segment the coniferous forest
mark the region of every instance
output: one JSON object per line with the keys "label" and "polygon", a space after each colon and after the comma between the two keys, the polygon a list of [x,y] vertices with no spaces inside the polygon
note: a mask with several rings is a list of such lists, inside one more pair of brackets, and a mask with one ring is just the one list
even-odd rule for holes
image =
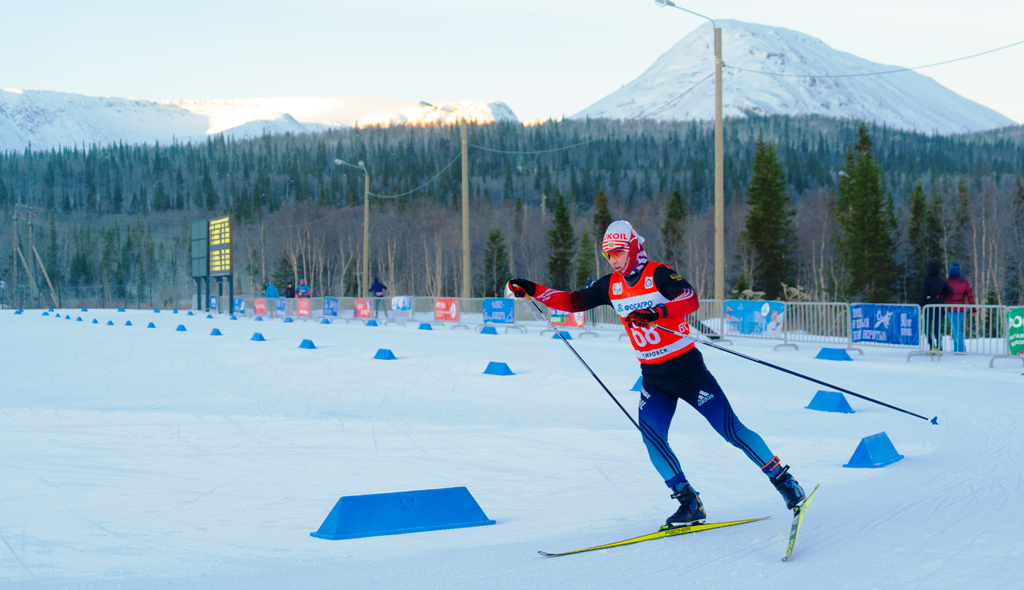
{"label": "coniferous forest", "polygon": [[[39,304],[49,304],[50,285],[63,296],[89,291],[114,300],[128,292],[147,294],[146,305],[183,307],[191,296],[189,221],[231,214],[234,219],[235,295],[261,292],[272,279],[278,287],[305,277],[314,296],[364,294],[367,286],[359,285],[363,228],[363,172],[335,161],[364,162],[370,176],[370,278],[380,277],[394,294],[457,295],[462,277],[460,140],[458,126],[399,126],[326,131],[321,134],[264,136],[247,141],[216,135],[199,144],[75,146],[0,155],[0,278],[5,284],[5,304],[32,293],[26,268],[33,270]],[[725,121],[725,173],[727,280],[730,290],[787,299],[916,302],[926,262],[961,263],[981,302],[1024,305],[1024,137],[1021,127],[963,136],[931,136],[822,117],[750,116]],[[713,295],[713,126],[708,122],[566,120],[528,126],[513,122],[469,125],[470,209],[474,294],[493,294],[514,274],[568,288],[583,287],[588,276],[608,272],[598,252],[604,228],[611,219],[627,218],[644,237],[651,258],[672,263],[707,299]]]}

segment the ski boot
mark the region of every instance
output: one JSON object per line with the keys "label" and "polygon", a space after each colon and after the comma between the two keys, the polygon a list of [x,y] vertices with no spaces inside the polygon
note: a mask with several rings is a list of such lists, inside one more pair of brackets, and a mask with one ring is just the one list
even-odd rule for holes
{"label": "ski boot", "polygon": [[671,516],[667,519],[666,523],[660,530],[664,530],[705,523],[706,513],[698,494],[688,482],[679,492],[678,492],[674,493],[671,497],[679,501],[680,505],[679,509]]}
{"label": "ski boot", "polygon": [[802,504],[805,498],[805,492],[799,484],[788,471],[790,467],[787,465],[781,469],[778,475],[769,479],[783,497],[786,503],[788,509],[792,510]]}

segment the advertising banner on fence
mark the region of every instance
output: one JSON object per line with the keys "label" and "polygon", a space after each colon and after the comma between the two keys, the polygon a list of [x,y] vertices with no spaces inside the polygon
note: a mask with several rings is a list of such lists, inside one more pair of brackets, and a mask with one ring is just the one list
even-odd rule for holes
{"label": "advertising banner on fence", "polygon": [[243,298],[235,298],[234,300],[233,309],[234,313],[245,314],[245,304]]}
{"label": "advertising banner on fence", "polygon": [[393,317],[398,318],[411,318],[413,309],[413,296],[397,296],[391,298],[391,308],[393,312]]}
{"label": "advertising banner on fence", "polygon": [[859,342],[911,346],[919,346],[919,308],[913,305],[854,304],[850,306],[851,320],[851,334],[853,342]]}
{"label": "advertising banner on fence", "polygon": [[456,298],[435,298],[434,321],[458,321],[458,303]]}
{"label": "advertising banner on fence", "polygon": [[337,317],[338,315],[339,302],[338,298],[330,297],[325,297],[323,304],[323,313],[325,317]]}
{"label": "advertising banner on fence", "polygon": [[261,315],[266,313],[266,300],[263,298],[255,298],[254,301],[254,314]]}
{"label": "advertising banner on fence", "polygon": [[287,300],[284,298],[276,298],[276,310],[278,313],[285,314],[287,307]]}
{"label": "advertising banner on fence", "polygon": [[218,296],[216,295],[210,295],[210,300],[209,309],[212,311],[217,311],[218,307],[217,308],[218,302]]}
{"label": "advertising banner on fence", "polygon": [[577,327],[582,328],[585,324],[585,312],[566,312],[553,309],[550,309],[551,315],[551,323],[557,326],[570,327]]}
{"label": "advertising banner on fence", "polygon": [[1015,308],[1007,311],[1008,331],[1008,339],[1009,349],[1011,354],[1024,356],[1024,308]]}
{"label": "advertising banner on fence", "polygon": [[514,309],[515,301],[511,299],[493,298],[485,298],[483,304],[483,321],[496,324],[514,324]]}
{"label": "advertising banner on fence", "polygon": [[730,335],[749,335],[768,336],[782,338],[785,307],[784,302],[770,301],[736,300],[727,300],[723,302],[725,311],[726,323],[726,333]]}
{"label": "advertising banner on fence", "polygon": [[354,312],[356,318],[368,319],[372,317],[372,302],[367,298],[357,298],[354,302],[355,307]]}
{"label": "advertising banner on fence", "polygon": [[297,316],[306,317],[310,317],[310,302],[308,298],[296,298],[297,304]]}

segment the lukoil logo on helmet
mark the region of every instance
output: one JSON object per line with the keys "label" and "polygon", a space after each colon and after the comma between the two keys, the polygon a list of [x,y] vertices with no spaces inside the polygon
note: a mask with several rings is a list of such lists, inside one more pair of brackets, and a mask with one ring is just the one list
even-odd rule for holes
{"label": "lukoil logo on helmet", "polygon": [[605,239],[620,240],[629,241],[631,237],[627,234],[615,232],[616,233],[610,233],[605,235]]}

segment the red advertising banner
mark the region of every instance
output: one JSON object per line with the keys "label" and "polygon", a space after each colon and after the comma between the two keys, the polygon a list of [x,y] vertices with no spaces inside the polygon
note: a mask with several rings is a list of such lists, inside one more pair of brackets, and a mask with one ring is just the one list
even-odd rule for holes
{"label": "red advertising banner", "polygon": [[261,298],[256,298],[254,301],[254,313],[258,315],[265,314],[266,308],[265,303],[265,299]]}
{"label": "red advertising banner", "polygon": [[434,321],[458,321],[458,303],[456,298],[435,298]]}
{"label": "red advertising banner", "polygon": [[368,319],[372,317],[372,306],[370,300],[367,298],[357,298],[355,301],[355,318],[366,318]]}
{"label": "red advertising banner", "polygon": [[583,328],[585,325],[585,312],[567,312],[551,309],[551,323],[558,326]]}
{"label": "red advertising banner", "polygon": [[310,300],[307,298],[296,298],[297,306],[297,316],[310,317]]}

